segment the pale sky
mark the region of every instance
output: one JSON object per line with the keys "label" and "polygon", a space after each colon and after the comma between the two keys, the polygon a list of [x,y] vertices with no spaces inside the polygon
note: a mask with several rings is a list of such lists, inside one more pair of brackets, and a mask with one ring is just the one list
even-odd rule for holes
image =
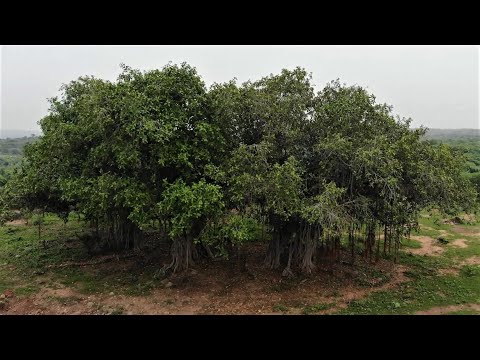
{"label": "pale sky", "polygon": [[84,75],[89,75],[114,81],[120,72],[120,62],[142,70],[160,68],[169,62],[178,63],[185,61],[195,67],[208,86],[215,82],[224,82],[236,77],[240,83],[249,80],[256,80],[271,73],[276,74],[283,68],[292,69],[299,65],[312,73],[317,90],[321,90],[327,82],[339,78],[342,83],[365,87],[376,96],[378,101],[394,105],[393,113],[402,117],[412,117],[414,128],[422,125],[432,128],[479,128],[479,46],[472,46],[244,46],[1,46],[1,109],[0,130],[12,129],[40,131],[36,122],[48,113],[48,98],[56,96],[61,85]]}

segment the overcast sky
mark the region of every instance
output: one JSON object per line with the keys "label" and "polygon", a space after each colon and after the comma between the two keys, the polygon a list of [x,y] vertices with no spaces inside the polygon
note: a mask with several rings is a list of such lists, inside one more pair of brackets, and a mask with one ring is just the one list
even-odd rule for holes
{"label": "overcast sky", "polygon": [[282,68],[304,67],[311,73],[318,91],[328,82],[338,78],[349,85],[355,84],[365,87],[376,96],[378,101],[394,105],[394,114],[413,118],[413,127],[424,125],[433,128],[479,128],[479,46],[259,46],[3,46],[1,50],[1,112],[0,129],[38,130],[37,121],[48,113],[48,98],[56,96],[61,85],[83,75],[93,75],[104,79],[115,80],[120,71],[120,63],[144,70],[160,68],[170,61],[177,63],[185,61],[196,67],[206,84],[227,81],[235,77],[241,82],[280,72]]}

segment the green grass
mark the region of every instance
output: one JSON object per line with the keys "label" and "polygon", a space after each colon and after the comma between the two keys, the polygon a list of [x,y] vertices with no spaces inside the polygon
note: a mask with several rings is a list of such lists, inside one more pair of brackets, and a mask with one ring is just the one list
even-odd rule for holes
{"label": "green grass", "polygon": [[358,286],[359,285],[363,287],[377,287],[382,285],[388,282],[391,278],[389,274],[383,272],[372,267],[362,266],[363,267],[358,266],[358,276],[354,279]]}
{"label": "green grass", "polygon": [[416,249],[421,248],[422,246],[420,242],[416,240],[412,239],[411,239],[406,238],[402,239],[402,246],[404,247]]}
{"label": "green grass", "polygon": [[[440,236],[449,242],[445,245],[440,242],[436,243],[446,249],[441,256],[423,256],[401,253],[398,261],[410,269],[404,273],[410,280],[402,284],[398,288],[375,292],[363,299],[351,302],[347,308],[337,312],[341,314],[410,314],[433,307],[472,303],[480,303],[480,266],[465,265],[461,268],[459,276],[438,274],[440,268],[450,268],[461,261],[473,256],[480,256],[480,237],[473,234],[480,233],[480,226],[470,224],[454,225],[444,224],[439,217],[435,215],[431,217],[419,217],[420,231],[411,235],[429,236],[435,239]],[[404,246],[411,248],[419,248],[422,244],[412,239],[406,239],[402,241]],[[464,249],[451,245],[452,240],[465,239],[468,246]]]}
{"label": "green grass", "polygon": [[14,287],[14,283],[11,276],[10,272],[5,270],[0,267],[0,294],[4,292],[4,291],[8,289],[12,289]]}
{"label": "green grass", "polygon": [[406,274],[411,280],[400,285],[399,288],[376,292],[361,300],[351,302],[347,308],[339,312],[339,314],[411,314],[417,311],[429,309],[430,307],[480,302],[480,272],[477,267],[473,270],[462,270],[459,276],[440,276],[437,271],[442,267],[448,267],[451,263],[449,259],[424,256],[401,254],[400,263],[407,265],[411,268]]}
{"label": "green grass", "polygon": [[18,296],[28,296],[32,294],[37,292],[40,289],[36,286],[28,285],[30,286],[21,287],[17,287],[15,290],[15,294]]}
{"label": "green grass", "polygon": [[[77,215],[71,215],[66,225],[56,215],[46,214],[41,231],[41,239],[38,238],[38,227],[33,225],[8,225],[0,228],[0,293],[10,289],[22,296],[36,292],[40,288],[31,285],[38,275],[46,274],[62,284],[75,288],[82,293],[89,294],[111,292],[132,295],[148,295],[158,284],[152,280],[155,267],[153,266],[143,268],[140,274],[119,274],[109,270],[102,270],[95,267],[81,267],[49,268],[49,265],[57,265],[72,262],[84,262],[92,259],[77,236],[85,232],[85,222],[79,221]],[[46,243],[46,247],[43,246],[43,239]]]}
{"label": "green grass", "polygon": [[[27,295],[38,290],[38,288],[30,285],[37,274],[45,273],[47,266],[51,264],[58,264],[62,262],[86,258],[87,254],[82,247],[72,248],[67,248],[65,239],[69,239],[73,238],[75,234],[81,231],[83,224],[73,221],[65,226],[61,224],[62,221],[58,218],[48,215],[46,219],[47,226],[43,226],[40,240],[38,237],[38,228],[32,225],[11,225],[0,227],[0,292],[8,288],[13,290],[19,294]],[[46,249],[43,245],[42,240],[46,240]]]}
{"label": "green grass", "polygon": [[416,311],[428,309],[432,307],[475,302],[480,302],[480,278],[458,278],[451,276],[445,276],[443,277],[416,279],[415,281],[402,284],[398,290],[392,290],[373,293],[368,298],[353,302],[349,304],[348,308],[340,312],[344,314],[411,314]]}
{"label": "green grass", "polygon": [[319,303],[321,304],[317,304],[305,306],[303,310],[303,314],[308,315],[314,314],[319,312],[327,310],[331,308],[336,305],[333,303]]}
{"label": "green grass", "polygon": [[290,309],[286,306],[282,304],[275,304],[273,307],[273,311],[278,312],[287,313],[289,310]]}

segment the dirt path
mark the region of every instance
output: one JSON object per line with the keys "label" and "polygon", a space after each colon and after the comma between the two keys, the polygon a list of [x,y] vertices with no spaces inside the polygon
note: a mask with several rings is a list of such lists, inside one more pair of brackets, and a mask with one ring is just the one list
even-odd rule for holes
{"label": "dirt path", "polygon": [[394,275],[391,281],[381,286],[375,288],[359,289],[353,289],[345,291],[342,296],[342,300],[338,303],[332,308],[322,313],[328,314],[333,313],[340,310],[348,307],[349,303],[353,301],[357,301],[368,296],[374,292],[392,289],[405,282],[409,280],[404,274],[408,267],[401,265],[397,265],[395,269]]}
{"label": "dirt path", "polygon": [[28,222],[24,219],[15,219],[17,220],[10,221],[5,223],[6,226],[13,226],[26,225],[27,223]]}
{"label": "dirt path", "polygon": [[480,313],[480,304],[465,304],[461,305],[453,305],[442,307],[435,307],[428,310],[416,312],[415,314],[418,315],[442,315],[457,311],[466,310],[472,310]]}
{"label": "dirt path", "polygon": [[467,227],[459,225],[453,225],[452,230],[456,233],[461,234],[467,236],[480,237],[479,227],[478,226],[474,227]]}
{"label": "dirt path", "polygon": [[[252,279],[247,276],[233,278],[225,282],[210,278],[205,274],[199,274],[187,277],[172,278],[171,286],[167,288],[156,288],[150,295],[134,296],[113,293],[85,295],[76,289],[45,280],[40,291],[27,297],[12,296],[8,298],[6,308],[0,310],[0,314],[70,314],[74,315],[83,314],[252,314],[282,314],[274,307],[279,304],[286,304],[288,314],[302,314],[305,306],[319,304],[333,304],[330,309],[318,312],[320,314],[328,314],[347,307],[350,302],[366,297],[373,292],[394,288],[399,284],[408,280],[404,274],[406,267],[398,265],[392,268],[390,281],[380,286],[365,287],[355,283],[355,277],[360,275],[353,275],[349,283],[338,285],[325,283],[325,279],[307,278],[294,284],[283,278],[271,279]],[[330,278],[343,277],[329,274]]]}
{"label": "dirt path", "polygon": [[186,296],[181,296],[181,300],[174,290],[170,291],[155,291],[153,294],[145,296],[137,296],[117,295],[113,293],[98,295],[86,295],[79,292],[75,289],[67,287],[62,287],[55,289],[50,287],[46,287],[36,294],[30,297],[20,298],[13,297],[9,299],[8,305],[5,314],[27,314],[40,315],[47,314],[56,315],[61,314],[78,315],[82,314],[91,315],[124,314],[193,314],[198,313],[202,306],[206,304],[208,299],[199,297],[193,298]]}
{"label": "dirt path", "polygon": [[436,245],[436,240],[428,236],[411,236],[412,239],[419,241],[422,245],[422,247],[417,249],[406,249],[407,252],[418,255],[422,255],[439,256],[444,252],[444,248],[438,245]]}
{"label": "dirt path", "polygon": [[480,265],[480,256],[473,256],[466,259],[461,262],[460,261],[460,266],[469,265]]}
{"label": "dirt path", "polygon": [[460,248],[466,248],[469,246],[466,243],[467,240],[465,239],[456,239],[450,244],[453,246]]}

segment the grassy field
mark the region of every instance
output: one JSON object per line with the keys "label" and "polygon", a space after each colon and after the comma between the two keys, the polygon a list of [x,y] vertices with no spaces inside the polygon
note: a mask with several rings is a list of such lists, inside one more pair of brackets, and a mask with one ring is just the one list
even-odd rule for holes
{"label": "grassy field", "polygon": [[[421,230],[412,236],[424,236],[432,238],[444,251],[438,256],[427,255],[420,256],[403,251],[399,262],[409,268],[405,273],[409,280],[399,285],[397,289],[376,292],[365,298],[351,303],[348,307],[339,313],[346,314],[411,314],[421,311],[427,311],[436,307],[458,306],[459,310],[446,311],[441,313],[462,314],[480,314],[480,309],[472,310],[468,308],[471,303],[480,306],[480,230],[479,224],[471,225],[454,225],[442,223],[442,219],[433,216],[420,218]],[[417,241],[413,247],[417,248],[422,245]],[[464,239],[459,242],[465,244],[459,246],[458,239]],[[438,237],[445,241],[437,241]]]}
{"label": "grassy field", "polygon": [[391,261],[385,261],[377,266],[369,267],[359,264],[354,268],[339,263],[335,271],[321,268],[313,277],[298,276],[290,280],[282,279],[280,273],[261,270],[261,260],[251,256],[252,269],[257,269],[255,277],[231,276],[221,262],[201,263],[188,273],[167,278],[160,276],[158,271],[168,259],[167,252],[161,249],[162,256],[148,255],[144,252],[127,251],[117,256],[110,254],[90,255],[80,239],[85,230],[85,224],[73,214],[66,225],[57,216],[47,215],[39,239],[38,227],[19,220],[0,228],[0,309],[0,313],[23,313],[34,314],[53,313],[66,314],[189,313],[195,314],[212,313],[313,314],[480,314],[480,224],[470,217],[462,224],[447,222],[434,214],[424,213],[420,220],[421,227],[419,232],[404,240],[398,264],[390,270]]}

